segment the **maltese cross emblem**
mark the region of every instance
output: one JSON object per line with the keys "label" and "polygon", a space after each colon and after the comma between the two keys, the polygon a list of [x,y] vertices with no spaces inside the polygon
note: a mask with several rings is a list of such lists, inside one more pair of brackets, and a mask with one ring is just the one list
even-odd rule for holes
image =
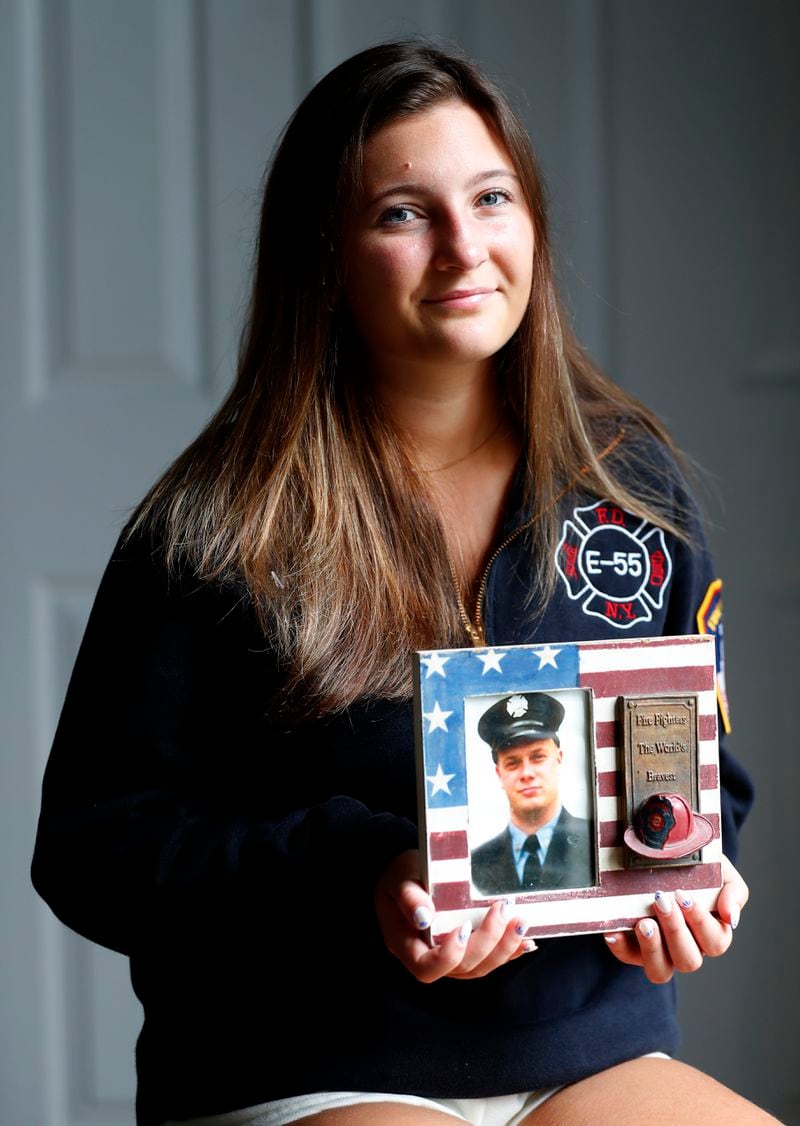
{"label": "maltese cross emblem", "polygon": [[557,569],[565,584],[569,598],[574,601],[581,600],[581,608],[585,614],[603,619],[618,630],[629,629],[637,623],[651,621],[654,610],[662,608],[672,572],[672,561],[667,548],[663,531],[647,521],[632,515],[610,502],[601,500],[592,505],[574,509],[571,519],[565,520],[555,559]]}

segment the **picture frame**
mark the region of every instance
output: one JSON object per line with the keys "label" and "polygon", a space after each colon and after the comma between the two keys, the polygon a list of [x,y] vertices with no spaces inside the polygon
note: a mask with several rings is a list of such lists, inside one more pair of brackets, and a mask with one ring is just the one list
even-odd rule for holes
{"label": "picture frame", "polygon": [[[420,651],[414,655],[414,719],[417,750],[420,840],[423,880],[436,908],[429,941],[438,943],[467,918],[476,927],[496,897],[508,898],[527,925],[529,938],[632,929],[640,918],[654,913],[654,891],[689,890],[696,900],[713,909],[721,883],[720,803],[715,638],[687,636]],[[526,833],[554,811],[548,824]]]}

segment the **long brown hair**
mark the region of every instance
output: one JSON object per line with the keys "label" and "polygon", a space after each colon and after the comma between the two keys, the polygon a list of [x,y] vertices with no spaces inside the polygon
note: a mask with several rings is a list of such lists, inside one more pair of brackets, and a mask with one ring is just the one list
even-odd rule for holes
{"label": "long brown hair", "polygon": [[529,532],[533,606],[552,592],[559,521],[557,498],[575,482],[675,531],[674,517],[653,497],[622,483],[625,441],[608,460],[600,454],[625,421],[629,432],[644,427],[672,449],[672,442],[652,413],[599,373],[574,340],[558,302],[553,279],[543,187],[525,129],[500,90],[463,56],[425,43],[406,41],[375,46],[342,63],[318,83],[298,108],[285,130],[266,179],[251,294],[235,384],[214,417],[145,497],[131,527],[156,529],[170,565],[187,565],[205,579],[243,578],[286,671],[283,697],[310,712],[335,711],[360,696],[399,697],[408,694],[410,649],[465,645],[443,531],[402,440],[381,413],[359,372],[346,310],[340,298],[342,228],[358,190],[364,142],[383,124],[446,100],[459,99],[476,109],[504,144],[520,177],[534,224],[535,254],[531,298],[521,326],[497,358],[507,404],[522,430],[526,502],[542,513]]}

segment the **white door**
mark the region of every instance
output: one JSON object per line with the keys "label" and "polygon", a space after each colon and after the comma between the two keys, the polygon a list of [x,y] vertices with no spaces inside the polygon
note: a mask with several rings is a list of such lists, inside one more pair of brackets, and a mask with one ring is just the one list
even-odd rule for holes
{"label": "white door", "polygon": [[64,692],[96,586],[125,514],[207,417],[229,380],[261,169],[276,132],[295,101],[296,14],[291,3],[198,3],[186,0],[5,0],[0,5],[0,392],[2,468],[2,703],[2,936],[0,950],[0,1122],[5,1126],[133,1122],[133,1046],[142,1017],[129,985],[126,960],[78,938],[56,922],[30,888],[28,878],[41,776]]}

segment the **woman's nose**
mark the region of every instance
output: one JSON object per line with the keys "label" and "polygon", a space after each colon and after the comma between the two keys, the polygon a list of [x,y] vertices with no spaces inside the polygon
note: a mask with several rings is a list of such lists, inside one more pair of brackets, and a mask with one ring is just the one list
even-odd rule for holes
{"label": "woman's nose", "polygon": [[435,268],[443,270],[456,270],[465,271],[474,269],[486,260],[487,253],[480,229],[462,217],[449,217],[440,225],[434,262]]}

